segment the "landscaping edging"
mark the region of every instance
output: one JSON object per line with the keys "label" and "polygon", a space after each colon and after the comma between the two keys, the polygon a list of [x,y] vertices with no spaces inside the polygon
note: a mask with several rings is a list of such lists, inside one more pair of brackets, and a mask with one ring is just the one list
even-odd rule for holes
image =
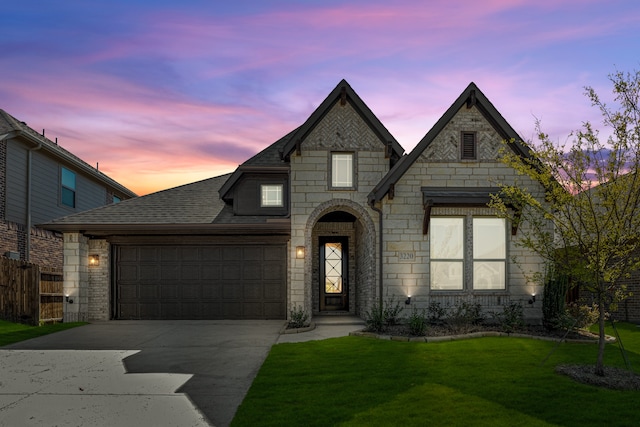
{"label": "landscaping edging", "polygon": [[[364,331],[355,331],[350,333],[351,336],[369,337],[384,340],[388,340],[406,342],[436,342],[453,341],[485,337],[504,337],[527,338],[548,341],[562,341],[570,343],[597,343],[598,339],[564,339],[556,337],[550,337],[516,333],[509,333],[494,331],[490,331],[476,332],[458,335],[436,336],[431,336],[415,337],[378,334],[372,332],[368,332]],[[607,336],[606,339],[607,343],[613,343],[616,341],[615,337]]]}
{"label": "landscaping edging", "polygon": [[314,330],[316,326],[314,322],[310,322],[309,326],[300,328],[288,328],[288,322],[285,322],[285,323],[280,331],[280,335],[287,334],[293,334],[306,332]]}

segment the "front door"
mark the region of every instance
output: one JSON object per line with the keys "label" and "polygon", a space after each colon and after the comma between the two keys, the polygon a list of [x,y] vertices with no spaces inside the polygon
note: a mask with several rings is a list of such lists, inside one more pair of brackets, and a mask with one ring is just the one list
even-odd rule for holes
{"label": "front door", "polygon": [[349,307],[348,298],[348,268],[347,264],[348,256],[347,237],[322,237],[319,242],[320,266],[320,281],[319,285],[320,295],[320,311],[348,311]]}

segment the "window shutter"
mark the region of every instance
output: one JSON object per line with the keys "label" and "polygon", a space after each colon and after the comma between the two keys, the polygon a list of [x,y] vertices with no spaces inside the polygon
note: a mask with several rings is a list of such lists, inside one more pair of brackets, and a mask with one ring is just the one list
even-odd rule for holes
{"label": "window shutter", "polygon": [[476,159],[476,132],[463,132],[462,136],[461,159]]}

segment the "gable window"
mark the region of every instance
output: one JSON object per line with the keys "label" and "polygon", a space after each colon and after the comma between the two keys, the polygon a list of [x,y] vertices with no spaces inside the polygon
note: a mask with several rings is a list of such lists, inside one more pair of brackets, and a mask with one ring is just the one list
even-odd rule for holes
{"label": "gable window", "polygon": [[[463,290],[468,287],[474,290],[506,290],[506,222],[503,218],[489,217],[431,217],[429,230],[430,238],[430,287],[434,290]],[[464,244],[471,241],[471,245]]]}
{"label": "gable window", "polygon": [[114,205],[115,203],[119,203],[121,200],[121,198],[117,196],[113,195],[115,196],[112,197]]}
{"label": "gable window", "polygon": [[354,187],[354,153],[346,153],[342,152],[338,153],[331,153],[331,180],[330,185],[331,189],[353,189]]}
{"label": "gable window", "polygon": [[283,184],[269,184],[267,185],[261,185],[261,207],[283,207]]}
{"label": "gable window", "polygon": [[476,132],[461,132],[461,159],[468,159],[472,160],[477,158],[477,147]]}
{"label": "gable window", "polygon": [[61,188],[60,192],[61,198],[61,203],[66,206],[73,208],[77,207],[76,206],[76,174],[72,171],[66,168],[61,167],[61,171],[60,180]]}

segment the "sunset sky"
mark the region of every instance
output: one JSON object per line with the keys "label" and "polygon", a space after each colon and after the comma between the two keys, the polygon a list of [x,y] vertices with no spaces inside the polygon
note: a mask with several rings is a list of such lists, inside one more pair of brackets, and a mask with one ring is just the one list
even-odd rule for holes
{"label": "sunset sky", "polygon": [[552,137],[562,141],[586,119],[599,123],[599,116],[584,95],[584,86],[591,86],[607,98],[611,92],[607,76],[614,72],[640,69],[640,3],[636,0],[439,0],[425,1],[359,0],[191,1],[147,0],[23,0],[3,3],[0,18],[0,107],[39,132],[46,128],[46,136],[85,160],[140,195],[233,171],[236,166],[304,122],[343,77],[408,152],[473,80],[523,138],[533,140],[536,117]]}

